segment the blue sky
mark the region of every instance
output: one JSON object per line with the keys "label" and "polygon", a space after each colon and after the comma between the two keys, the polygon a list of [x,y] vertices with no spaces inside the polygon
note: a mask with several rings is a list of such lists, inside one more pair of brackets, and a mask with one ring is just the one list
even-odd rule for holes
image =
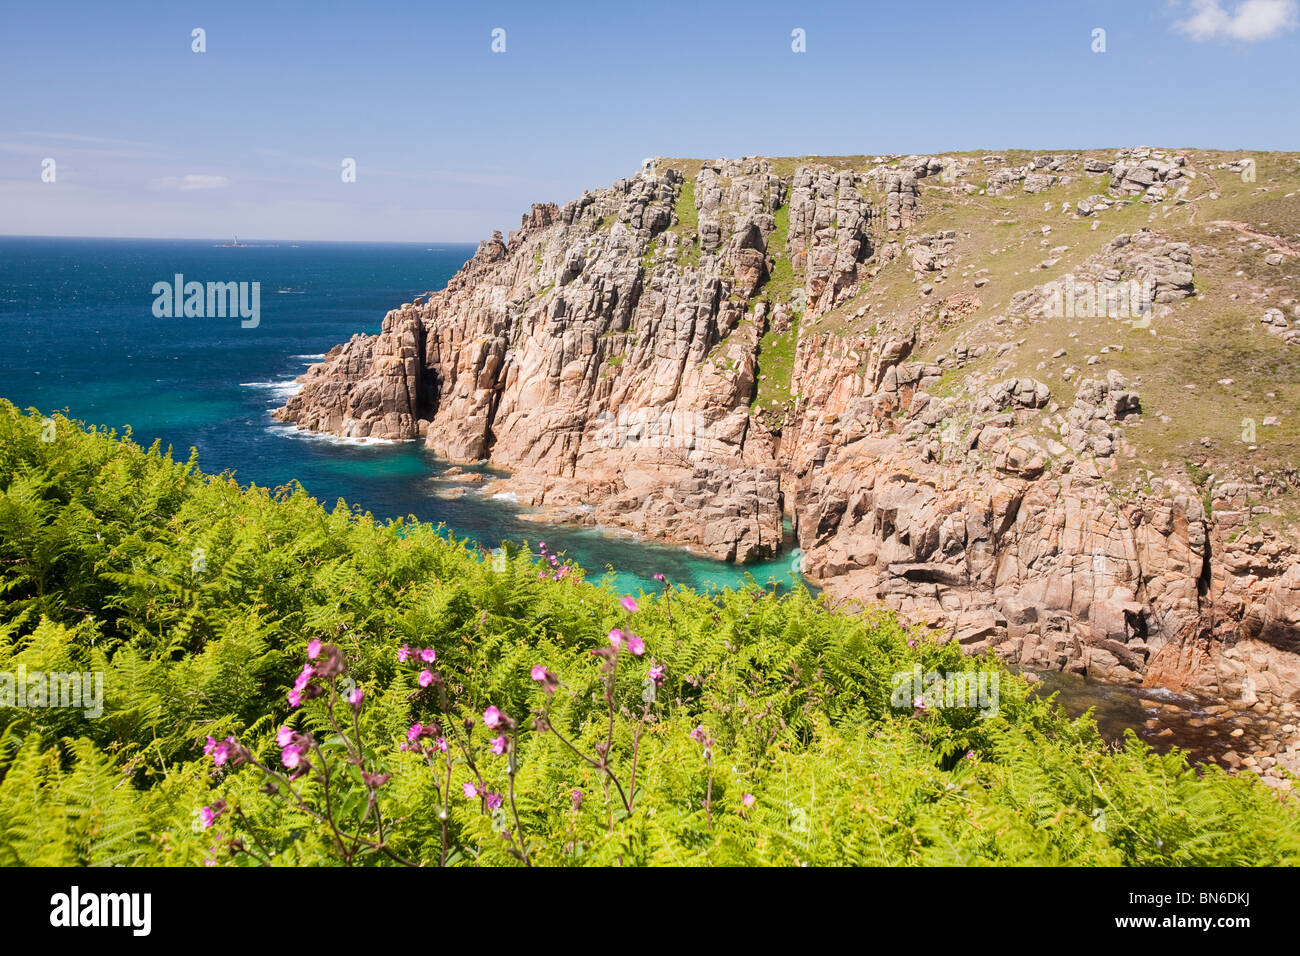
{"label": "blue sky", "polygon": [[[468,3],[386,2],[54,3],[9,3],[0,15],[0,234],[432,241],[474,240],[515,226],[532,201],[564,201],[633,172],[646,155],[699,156],[846,154],[1017,147],[1046,148],[1152,145],[1300,150],[1300,45],[1295,0],[1181,0],[842,2]],[[357,161],[357,182],[340,181],[343,158]],[[206,30],[206,53],[192,53],[192,29]],[[56,182],[40,182],[44,158],[55,159]],[[505,29],[506,52],[491,52],[493,28]],[[805,30],[806,53],[791,51],[793,29]],[[1104,54],[1091,51],[1095,28],[1106,30]]]}

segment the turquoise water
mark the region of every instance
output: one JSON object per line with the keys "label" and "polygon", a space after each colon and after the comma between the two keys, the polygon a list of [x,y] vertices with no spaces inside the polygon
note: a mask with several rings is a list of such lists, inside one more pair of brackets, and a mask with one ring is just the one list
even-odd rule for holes
{"label": "turquoise water", "polygon": [[[519,508],[472,491],[457,499],[437,498],[434,479],[448,467],[416,443],[357,445],[308,435],[272,422],[270,412],[292,392],[292,380],[330,348],[358,332],[376,333],[386,311],[428,290],[441,288],[473,253],[473,245],[371,244],[266,242],[235,247],[228,240],[194,241],[0,237],[0,395],[21,407],[62,412],[89,423],[133,430],[135,440],[147,446],[157,437],[181,459],[194,447],[206,472],[232,471],[240,481],[274,488],[296,480],[328,506],[340,497],[384,519],[414,515],[492,549],[503,542],[545,541],[550,550],[566,552],[593,576],[612,569],[621,588],[654,590],[653,573],[700,588],[739,584],[751,573],[758,582],[781,588],[799,585],[789,558],[741,568],[595,529],[541,524],[523,519]],[[238,318],[155,318],[153,284],[171,281],[178,272],[189,282],[260,282],[260,317],[256,328],[243,328]]]}

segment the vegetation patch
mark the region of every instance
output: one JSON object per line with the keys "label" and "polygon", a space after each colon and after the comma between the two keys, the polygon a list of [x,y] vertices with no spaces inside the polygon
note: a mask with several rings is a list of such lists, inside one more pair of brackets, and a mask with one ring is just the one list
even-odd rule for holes
{"label": "vegetation patch", "polygon": [[767,243],[768,254],[774,263],[767,279],[759,291],[758,296],[767,299],[771,304],[788,303],[799,281],[787,252],[789,229],[790,210],[788,204],[778,208],[774,215],[775,227]]}
{"label": "vegetation patch", "polygon": [[[423,522],[381,522],[341,502],[328,510],[296,486],[271,492],[200,472],[195,464],[55,416],[54,441],[43,440],[43,416],[3,404],[0,418],[0,671],[102,673],[102,713],[89,717],[86,707],[19,706],[0,697],[0,865],[783,865],[1282,865],[1300,863],[1300,819],[1253,776],[1192,769],[1178,753],[1156,756],[1132,734],[1118,751],[1106,745],[1089,719],[1070,720],[996,660],[966,657],[956,644],[917,639],[885,611],[854,615],[830,611],[801,589],[780,597],[754,586],[704,595],[667,582],[657,594],[620,595],[563,558],[511,547],[488,556]],[[901,682],[917,672],[996,681],[996,698],[978,709]]]}
{"label": "vegetation patch", "polygon": [[787,407],[792,400],[792,378],[797,346],[797,333],[794,327],[779,333],[769,330],[761,337],[757,354],[758,374],[755,397],[751,405],[751,412],[774,411]]}

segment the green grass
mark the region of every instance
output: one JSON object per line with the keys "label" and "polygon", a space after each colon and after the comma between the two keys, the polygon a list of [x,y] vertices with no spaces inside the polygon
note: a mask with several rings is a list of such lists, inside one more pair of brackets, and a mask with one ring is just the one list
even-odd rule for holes
{"label": "green grass", "polygon": [[768,257],[775,262],[768,277],[755,296],[765,298],[772,304],[788,303],[795,288],[801,284],[788,254],[787,246],[788,242],[790,212],[788,204],[778,207],[774,214],[775,226],[767,244]]}
{"label": "green grass", "polygon": [[641,255],[641,267],[644,274],[648,277],[654,268],[657,260],[662,249],[662,238],[656,237],[647,244],[645,252]]}
{"label": "green grass", "polygon": [[751,412],[777,412],[792,402],[792,378],[797,346],[797,332],[795,328],[791,328],[780,334],[769,329],[760,339],[758,354],[758,377],[755,396],[751,406]]}
{"label": "green grass", "polygon": [[674,208],[676,222],[672,228],[685,236],[693,236],[698,234],[698,210],[695,205],[693,180],[686,180],[681,187]]}
{"label": "green grass", "polygon": [[681,186],[674,208],[674,214],[677,221],[669,230],[678,236],[680,240],[678,255],[678,262],[687,266],[695,266],[699,264],[701,256],[700,248],[698,210],[695,204],[693,180],[687,179]]}

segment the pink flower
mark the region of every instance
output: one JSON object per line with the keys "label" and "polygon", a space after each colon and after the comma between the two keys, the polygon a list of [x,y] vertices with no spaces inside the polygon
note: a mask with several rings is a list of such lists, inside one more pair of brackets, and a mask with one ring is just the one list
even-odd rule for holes
{"label": "pink flower", "polygon": [[546,551],[546,545],[544,541],[539,541],[539,549],[542,553]]}
{"label": "pink flower", "polygon": [[609,630],[608,637],[611,645],[616,648],[621,647],[625,636],[623,632],[617,628]]}
{"label": "pink flower", "polygon": [[204,755],[211,755],[216,747],[218,742],[210,735],[206,737],[206,742],[204,748]]}
{"label": "pink flower", "polygon": [[296,708],[301,704],[301,693],[297,690],[291,690],[288,695],[288,702],[291,707]]}
{"label": "pink flower", "polygon": [[420,659],[427,663],[433,663],[436,659],[436,650],[433,648],[424,648],[419,653]]}
{"label": "pink flower", "polygon": [[421,671],[418,678],[418,683],[422,688],[427,687],[433,682],[433,675],[431,671],[426,668]]}
{"label": "pink flower", "polygon": [[486,804],[488,808],[494,810],[502,805],[503,799],[501,794],[490,792],[486,796]]}
{"label": "pink flower", "polygon": [[975,757],[975,753],[972,749],[965,754],[966,759],[971,759]]}
{"label": "pink flower", "polygon": [[318,639],[312,639],[307,646],[307,655],[310,661],[316,659],[319,655],[323,643]]}
{"label": "pink flower", "polygon": [[666,582],[666,578],[664,574],[660,573],[656,573],[653,575],[653,579],[662,582]]}
{"label": "pink flower", "polygon": [[914,707],[919,710],[923,710],[927,708],[923,696],[917,696],[914,700]]}
{"label": "pink flower", "polygon": [[702,725],[698,725],[690,734],[690,738],[698,742],[703,742],[705,738],[705,732]]}
{"label": "pink flower", "polygon": [[413,723],[408,730],[407,735],[408,741],[415,741],[423,734],[423,726],[419,723]]}
{"label": "pink flower", "polygon": [[448,752],[448,745],[446,739],[443,737],[438,737],[433,744],[434,748],[443,753]]}
{"label": "pink flower", "polygon": [[293,686],[294,690],[300,692],[305,689],[314,674],[314,669],[309,665],[304,665],[303,669],[297,677]]}
{"label": "pink flower", "polygon": [[207,738],[209,742],[205,749],[205,753],[210,754],[216,766],[221,766],[228,761],[230,754],[231,746],[235,741],[233,737],[229,737],[224,741],[217,742],[212,737]]}
{"label": "pink flower", "polygon": [[290,728],[284,726],[277,732],[276,739],[277,744],[283,748],[289,745],[292,741],[294,733]]}
{"label": "pink flower", "polygon": [[295,745],[290,745],[282,748],[282,761],[287,768],[294,769],[298,767],[301,762],[303,750]]}
{"label": "pink flower", "polygon": [[547,670],[545,666],[539,664],[533,666],[530,672],[531,679],[536,682],[545,682],[547,675]]}
{"label": "pink flower", "polygon": [[653,682],[656,687],[661,687],[665,678],[664,668],[660,665],[656,664],[650,668],[647,675],[649,680]]}
{"label": "pink flower", "polygon": [[644,652],[645,648],[643,640],[638,636],[634,634],[628,634],[628,650],[635,656],[641,656]]}
{"label": "pink flower", "polygon": [[915,640],[910,640],[907,642],[909,647],[915,646],[916,642]]}
{"label": "pink flower", "polygon": [[502,735],[491,741],[490,750],[497,755],[502,755],[506,753],[508,746],[508,742],[506,737]]}
{"label": "pink flower", "polygon": [[751,793],[746,793],[742,798],[742,802],[745,807],[748,808],[753,806],[756,800],[755,796]]}
{"label": "pink flower", "polygon": [[215,867],[216,863],[215,859],[211,858],[206,858],[204,862],[204,867]]}
{"label": "pink flower", "polygon": [[478,795],[478,791],[475,785],[470,782],[465,782],[462,787],[465,798],[472,798]]}
{"label": "pink flower", "polygon": [[502,714],[496,706],[492,705],[487,708],[483,714],[483,720],[487,727],[491,729],[497,729],[502,723]]}
{"label": "pink flower", "polygon": [[362,688],[358,686],[351,689],[345,696],[346,702],[355,707],[359,707],[363,700],[364,696],[364,692]]}
{"label": "pink flower", "polygon": [[205,806],[200,811],[199,816],[203,828],[210,828],[216,818],[216,814],[212,808]]}
{"label": "pink flower", "polygon": [[399,662],[404,663],[409,659],[411,652],[408,644],[404,644],[398,649],[397,656]]}
{"label": "pink flower", "polygon": [[621,603],[625,610],[631,613],[637,612],[638,608],[636,600],[630,596],[625,596],[621,599]]}

